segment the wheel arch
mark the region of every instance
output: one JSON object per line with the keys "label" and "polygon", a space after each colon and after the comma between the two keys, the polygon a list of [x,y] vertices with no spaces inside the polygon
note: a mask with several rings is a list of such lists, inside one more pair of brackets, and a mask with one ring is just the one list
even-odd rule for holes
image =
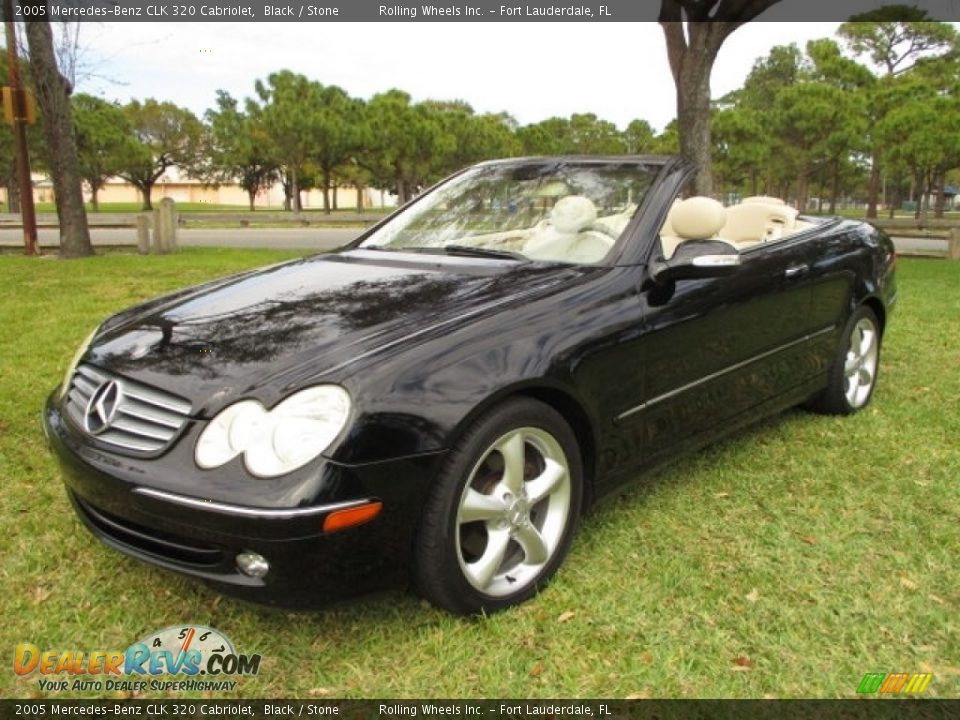
{"label": "wheel arch", "polygon": [[869,296],[863,300],[862,305],[870,308],[876,316],[879,323],[880,336],[882,337],[885,331],[886,317],[886,309],[882,301],[878,298],[874,296]]}
{"label": "wheel arch", "polygon": [[571,428],[578,442],[581,456],[584,485],[583,508],[588,507],[595,498],[595,485],[597,470],[597,442],[594,423],[584,406],[571,391],[545,381],[520,384],[507,387],[487,398],[464,417],[451,434],[447,447],[450,447],[473,423],[477,418],[494,407],[514,398],[529,398],[543,403],[559,413]]}

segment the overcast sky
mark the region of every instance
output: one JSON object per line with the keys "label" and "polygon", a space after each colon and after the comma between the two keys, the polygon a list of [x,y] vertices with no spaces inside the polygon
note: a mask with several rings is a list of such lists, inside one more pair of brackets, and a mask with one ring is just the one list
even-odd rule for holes
{"label": "overcast sky", "polygon": [[[223,88],[238,98],[253,94],[253,81],[285,67],[325,83],[339,85],[352,95],[366,98],[395,86],[408,92],[416,99],[463,99],[480,112],[507,111],[523,124],[578,112],[592,112],[623,127],[632,119],[644,118],[659,131],[674,115],[674,93],[660,28],[655,23],[357,23],[216,23],[176,24],[149,23],[85,24],[81,32],[83,74],[76,89],[120,101],[150,97],[173,101],[200,114],[213,104],[216,89]],[[757,22],[736,30],[723,47],[713,74],[712,90],[715,98],[741,85],[756,58],[766,54],[773,45],[795,42],[802,47],[810,39],[834,35],[838,23],[793,23]]]}

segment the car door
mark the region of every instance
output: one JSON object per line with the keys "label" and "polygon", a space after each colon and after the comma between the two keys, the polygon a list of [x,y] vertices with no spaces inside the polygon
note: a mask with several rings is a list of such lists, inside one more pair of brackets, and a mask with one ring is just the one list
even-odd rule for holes
{"label": "car door", "polygon": [[741,253],[741,267],[730,277],[676,281],[669,288],[648,284],[637,299],[644,305],[645,330],[642,337],[644,372],[643,395],[618,413],[617,420],[632,437],[644,461],[652,461],[685,443],[692,443],[706,435],[721,433],[725,423],[791,387],[806,376],[804,350],[809,329],[810,300],[809,265],[804,243],[787,240],[755,246]]}

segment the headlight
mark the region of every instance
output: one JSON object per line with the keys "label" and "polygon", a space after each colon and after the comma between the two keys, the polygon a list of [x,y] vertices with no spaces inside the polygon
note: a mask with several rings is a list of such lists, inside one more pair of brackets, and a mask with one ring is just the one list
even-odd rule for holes
{"label": "headlight", "polygon": [[64,398],[68,392],[73,375],[81,359],[86,352],[100,328],[99,324],[82,342],[72,358],[68,366],[62,382],[59,395],[60,399]]}
{"label": "headlight", "polygon": [[351,407],[350,397],[346,391],[335,385],[321,385],[295,393],[268,411],[256,400],[244,400],[227,407],[211,420],[198,439],[195,451],[195,462],[203,469],[217,468],[242,453],[247,470],[255,476],[272,477],[290,472],[304,465],[325,451],[346,425]]}

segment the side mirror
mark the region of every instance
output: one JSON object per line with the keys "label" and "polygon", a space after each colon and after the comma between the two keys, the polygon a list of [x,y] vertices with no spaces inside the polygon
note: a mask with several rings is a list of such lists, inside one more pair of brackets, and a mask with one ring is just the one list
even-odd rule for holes
{"label": "side mirror", "polygon": [[730,243],[717,240],[689,240],[678,245],[671,259],[656,261],[651,264],[651,277],[656,283],[661,284],[680,279],[695,279],[728,276],[734,274],[741,264],[740,252]]}

